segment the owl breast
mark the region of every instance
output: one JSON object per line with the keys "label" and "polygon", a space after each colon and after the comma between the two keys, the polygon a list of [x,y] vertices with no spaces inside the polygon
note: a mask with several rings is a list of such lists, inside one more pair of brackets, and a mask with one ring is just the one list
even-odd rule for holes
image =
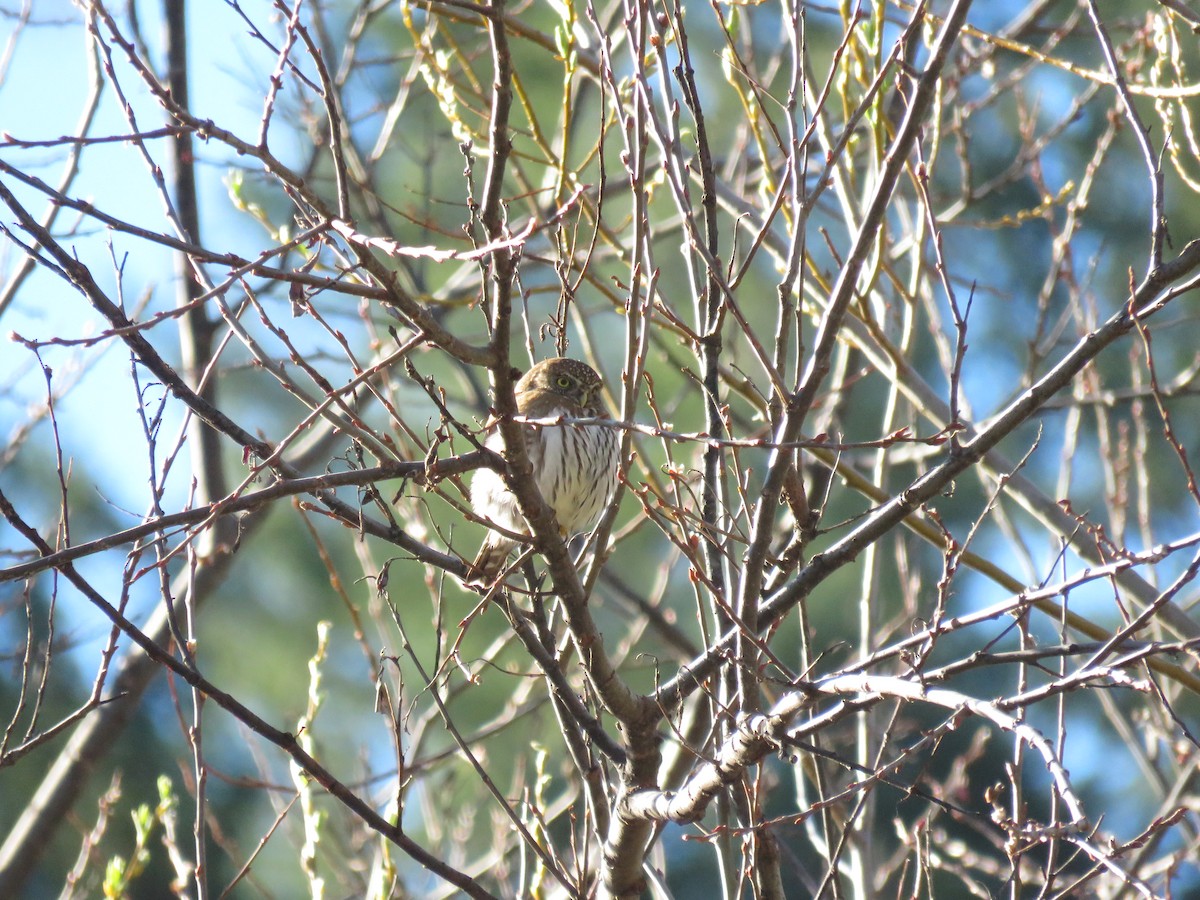
{"label": "owl breast", "polygon": [[614,486],[618,457],[618,443],[613,429],[600,426],[564,426],[547,426],[527,442],[534,446],[541,445],[541,465],[535,459],[533,469],[538,475],[538,487],[547,502],[553,509],[564,533],[571,534],[591,528],[602,511]]}
{"label": "owl breast", "polygon": [[[526,426],[523,430],[532,470],[541,494],[552,509],[565,535],[571,535],[591,528],[605,506],[615,484],[619,450],[615,430],[602,426],[561,425],[540,427]],[[498,472],[482,468],[475,474],[471,494],[473,506],[480,513],[508,530],[528,532],[514,495],[508,489]],[[500,453],[504,447],[502,437],[495,431],[485,444]],[[545,414],[544,418],[567,416],[584,417],[577,412],[555,409]]]}

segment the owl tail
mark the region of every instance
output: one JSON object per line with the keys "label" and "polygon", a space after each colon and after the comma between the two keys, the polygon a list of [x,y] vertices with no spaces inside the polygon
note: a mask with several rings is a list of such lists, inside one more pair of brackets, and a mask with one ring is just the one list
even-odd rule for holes
{"label": "owl tail", "polygon": [[490,585],[501,573],[516,542],[493,532],[488,535],[471,566],[468,583]]}

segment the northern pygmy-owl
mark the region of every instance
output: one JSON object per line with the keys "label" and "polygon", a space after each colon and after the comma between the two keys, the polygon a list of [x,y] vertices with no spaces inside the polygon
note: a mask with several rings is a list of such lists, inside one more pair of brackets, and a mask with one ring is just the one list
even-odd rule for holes
{"label": "northern pygmy-owl", "polygon": [[[618,441],[614,429],[598,425],[571,425],[536,426],[526,424],[522,428],[533,474],[543,498],[553,510],[564,537],[591,528],[603,509],[615,485],[618,465]],[[573,359],[553,358],[534,365],[513,387],[519,415],[530,418],[573,418],[610,417],[601,397],[601,378],[589,365]],[[469,496],[475,513],[509,531],[528,534],[528,526],[513,495],[498,472],[482,468],[474,475]],[[488,534],[472,566],[471,580],[488,583],[496,580],[516,542],[495,531]],[[486,447],[502,452],[503,442],[497,429],[487,438]]]}

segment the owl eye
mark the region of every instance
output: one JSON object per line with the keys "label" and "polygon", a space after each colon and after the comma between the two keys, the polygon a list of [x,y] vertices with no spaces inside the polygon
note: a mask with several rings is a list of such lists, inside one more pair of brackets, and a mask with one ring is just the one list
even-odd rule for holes
{"label": "owl eye", "polygon": [[572,386],[572,380],[569,376],[563,375],[559,375],[556,380],[556,385],[560,388],[566,389]]}

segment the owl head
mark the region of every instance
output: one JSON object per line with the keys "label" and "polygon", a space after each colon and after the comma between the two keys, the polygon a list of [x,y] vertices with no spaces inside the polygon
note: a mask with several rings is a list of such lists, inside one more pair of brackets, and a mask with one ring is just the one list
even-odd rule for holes
{"label": "owl head", "polygon": [[524,395],[528,397],[540,397],[547,401],[557,397],[559,405],[570,405],[581,409],[602,407],[601,394],[601,379],[594,369],[582,362],[567,358],[552,358],[543,361],[532,367],[515,385],[515,392],[519,400]]}

